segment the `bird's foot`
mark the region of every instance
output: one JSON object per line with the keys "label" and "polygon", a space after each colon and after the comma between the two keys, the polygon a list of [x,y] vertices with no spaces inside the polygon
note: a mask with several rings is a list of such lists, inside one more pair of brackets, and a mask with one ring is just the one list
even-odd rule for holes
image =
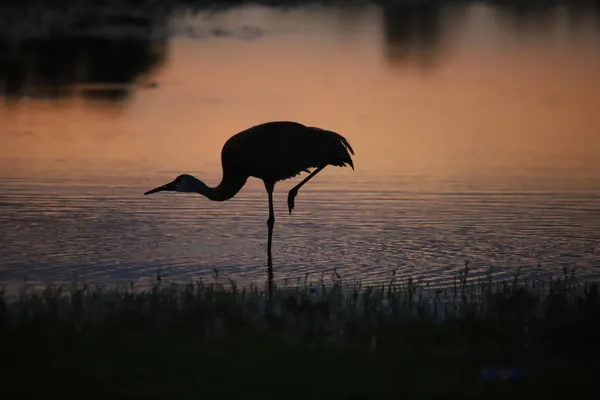
{"label": "bird's foot", "polygon": [[291,214],[293,209],[294,209],[295,203],[294,201],[298,191],[293,189],[289,191],[287,203],[288,201],[289,214]]}

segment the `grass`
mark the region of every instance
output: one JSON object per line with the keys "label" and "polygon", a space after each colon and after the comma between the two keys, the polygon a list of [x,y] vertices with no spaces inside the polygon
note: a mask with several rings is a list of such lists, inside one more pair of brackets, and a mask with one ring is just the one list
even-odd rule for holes
{"label": "grass", "polygon": [[[180,284],[158,281],[150,288],[138,291],[133,286],[107,289],[76,285],[23,291],[16,300],[2,296],[0,303],[0,338],[5,368],[3,390],[11,399],[56,394],[66,397],[106,398],[136,395],[180,399],[213,396],[311,397],[343,399],[397,398],[428,399],[458,395],[468,398],[583,397],[596,379],[593,368],[600,356],[600,298],[597,284],[582,283],[566,270],[561,278],[545,280],[533,275],[524,279],[517,274],[514,280],[470,279],[468,263],[452,287],[434,290],[414,280],[365,287],[343,283],[338,274],[332,282],[313,284],[303,281],[277,289],[271,301],[266,301],[265,292],[256,286],[240,287],[233,282]],[[485,368],[521,368],[524,376],[515,380],[485,381],[481,374]]]}

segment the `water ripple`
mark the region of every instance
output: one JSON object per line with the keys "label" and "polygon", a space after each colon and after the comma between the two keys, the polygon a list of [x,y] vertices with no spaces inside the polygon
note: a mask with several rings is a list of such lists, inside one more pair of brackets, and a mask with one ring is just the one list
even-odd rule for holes
{"label": "water ripple", "polygon": [[[301,192],[293,215],[289,216],[285,207],[285,190],[276,194],[277,221],[274,236],[274,256],[278,278],[297,279],[306,276],[329,279],[334,268],[347,280],[359,279],[364,282],[390,281],[395,270],[397,280],[417,277],[431,285],[450,284],[467,259],[471,262],[473,276],[483,276],[492,266],[495,276],[510,276],[518,266],[530,271],[540,263],[546,270],[557,274],[564,262],[578,269],[578,275],[595,279],[600,269],[600,208],[597,196],[552,193],[524,194],[471,193],[467,195],[438,193],[396,195],[392,192],[346,194],[348,190],[329,192],[317,189]],[[211,277],[215,267],[222,275],[244,281],[262,281],[265,275],[267,206],[264,191],[259,187],[244,189],[243,195],[228,202],[216,204],[194,195],[170,194],[152,198],[141,196],[144,188],[88,186],[75,182],[45,182],[16,186],[6,179],[0,182],[5,189],[0,200],[1,241],[0,281],[31,280],[56,281],[80,280],[98,282],[133,281],[154,275],[158,269],[173,279],[186,280]]]}

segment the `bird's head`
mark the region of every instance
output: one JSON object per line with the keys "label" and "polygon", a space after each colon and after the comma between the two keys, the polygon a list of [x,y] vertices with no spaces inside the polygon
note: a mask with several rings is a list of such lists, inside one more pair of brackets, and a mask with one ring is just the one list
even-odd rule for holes
{"label": "bird's head", "polygon": [[144,193],[144,195],[148,195],[154,193],[164,191],[189,192],[198,192],[198,185],[202,183],[197,179],[191,175],[185,174],[181,174],[172,181],[168,183],[150,190]]}

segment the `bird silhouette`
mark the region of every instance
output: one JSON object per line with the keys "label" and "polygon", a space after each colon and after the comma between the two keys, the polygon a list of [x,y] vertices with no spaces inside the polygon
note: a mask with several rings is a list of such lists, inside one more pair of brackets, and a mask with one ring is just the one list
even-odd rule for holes
{"label": "bird silhouette", "polygon": [[272,121],[253,126],[234,135],[227,140],[222,149],[221,156],[223,177],[220,183],[215,187],[211,187],[190,174],[181,174],[171,182],[143,193],[147,195],[162,191],[171,191],[191,193],[198,193],[214,201],[225,201],[235,196],[243,187],[250,176],[263,180],[268,196],[269,207],[267,252],[268,256],[268,280],[270,293],[273,280],[272,257],[272,237],[275,220],[273,204],[273,193],[275,184],[280,181],[295,177],[303,172],[310,172],[310,168],[317,168],[288,192],[287,202],[290,215],[295,206],[295,198],[300,188],[328,165],[343,167],[350,165],[354,171],[354,165],[351,156],[354,152],[347,139],[335,132],[290,121]]}

